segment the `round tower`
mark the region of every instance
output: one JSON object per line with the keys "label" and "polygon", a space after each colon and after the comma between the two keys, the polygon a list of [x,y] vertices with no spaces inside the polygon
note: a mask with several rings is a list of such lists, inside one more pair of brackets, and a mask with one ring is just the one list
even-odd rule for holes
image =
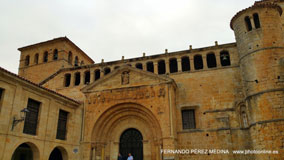
{"label": "round tower", "polygon": [[262,2],[257,2],[252,6],[237,13],[231,20],[231,27],[234,31],[239,55],[239,60],[240,68],[244,89],[244,100],[248,106],[250,123],[248,128],[251,135],[253,149],[260,150],[277,150],[280,154],[255,154],[256,159],[266,159],[265,156],[279,158],[283,156],[284,134],[284,95],[283,68],[282,63],[284,55],[284,39],[281,19],[282,11],[281,7],[274,3],[260,1]]}

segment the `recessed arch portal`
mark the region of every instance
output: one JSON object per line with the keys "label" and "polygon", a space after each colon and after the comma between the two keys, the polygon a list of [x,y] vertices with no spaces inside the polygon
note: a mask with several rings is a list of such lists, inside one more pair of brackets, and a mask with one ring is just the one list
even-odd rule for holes
{"label": "recessed arch portal", "polygon": [[134,129],[134,128],[140,132],[143,138],[143,152],[143,159],[156,159],[160,155],[157,151],[162,143],[162,132],[159,121],[158,121],[153,113],[146,107],[136,103],[121,103],[113,106],[103,112],[101,116],[93,123],[94,129],[93,127],[91,135],[92,146],[97,151],[91,155],[93,156],[101,156],[100,152],[96,152],[102,150],[102,146],[105,148],[104,151],[105,156],[113,159],[117,158],[117,154],[120,150],[120,141],[121,137],[125,131],[131,128]]}

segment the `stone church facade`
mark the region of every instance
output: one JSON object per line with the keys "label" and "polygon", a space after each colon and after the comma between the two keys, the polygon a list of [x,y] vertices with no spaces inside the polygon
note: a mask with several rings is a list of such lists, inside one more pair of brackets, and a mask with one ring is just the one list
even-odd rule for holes
{"label": "stone church facade", "polygon": [[[190,46],[188,50],[173,52],[167,52],[151,56],[146,56],[130,59],[123,58],[117,61],[96,63],[82,50],[66,37],[62,37],[20,48],[21,56],[18,76],[0,68],[0,160],[32,159],[47,160],[65,160],[69,159],[96,160],[116,160],[119,152],[124,156],[131,151],[135,160],[163,160],[212,159],[237,159],[241,160],[284,159],[284,38],[282,8],[284,4],[281,0],[266,0],[257,2],[252,6],[237,13],[232,19],[230,24],[235,33],[236,43],[225,44],[219,45],[216,41],[214,46],[195,49]],[[233,150],[269,150],[275,152],[268,154],[232,154]],[[187,151],[178,154],[171,151]]]}

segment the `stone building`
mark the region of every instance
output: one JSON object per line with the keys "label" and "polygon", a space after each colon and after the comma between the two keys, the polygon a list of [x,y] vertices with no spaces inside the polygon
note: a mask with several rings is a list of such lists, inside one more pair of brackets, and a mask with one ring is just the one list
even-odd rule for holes
{"label": "stone building", "polygon": [[[122,59],[117,61],[96,63],[68,38],[62,37],[20,48],[21,56],[18,76],[0,68],[0,160],[32,159],[49,160],[57,159],[108,160],[116,160],[119,152],[124,156],[131,151],[135,160],[142,160],[177,159],[181,160],[196,159],[236,159],[243,160],[284,159],[284,40],[282,8],[284,4],[283,0],[265,0],[257,2],[252,6],[237,13],[231,20],[231,28],[235,31],[236,43],[224,44],[195,49],[190,46],[187,50],[163,53],[152,56],[146,56],[130,59]],[[269,150],[275,153],[257,154],[233,154],[233,150],[255,150],[260,151]],[[178,150],[187,152],[178,154],[171,153]]]}

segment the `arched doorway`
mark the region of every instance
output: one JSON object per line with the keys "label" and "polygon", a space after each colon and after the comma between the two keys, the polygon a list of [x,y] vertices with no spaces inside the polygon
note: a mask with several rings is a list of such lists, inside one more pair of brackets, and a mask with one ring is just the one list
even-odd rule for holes
{"label": "arched doorway", "polygon": [[13,160],[33,160],[33,153],[32,149],[28,144],[24,143],[19,146],[17,148],[13,154],[12,159]]}
{"label": "arched doorway", "polygon": [[[162,134],[159,122],[156,118],[154,114],[147,108],[139,104],[133,103],[123,103],[121,104],[117,104],[111,107],[102,114],[94,124],[91,135],[92,147],[93,148],[90,152],[90,159],[95,157],[98,159],[103,159],[100,157],[104,156],[106,160],[107,159],[117,159],[117,156],[120,151],[120,145],[121,139],[128,129],[136,129],[141,135],[141,142],[143,142],[142,159],[153,160],[160,159],[160,149],[161,141]],[[135,160],[137,159],[134,152],[133,154]]]}
{"label": "arched doorway", "polygon": [[123,132],[120,138],[119,151],[122,155],[123,157],[127,157],[129,152],[130,153],[131,153],[135,160],[143,160],[143,139],[142,135],[137,129],[131,128]]}
{"label": "arched doorway", "polygon": [[57,147],[55,148],[54,149],[51,153],[49,157],[49,160],[63,160],[63,157],[61,152]]}

